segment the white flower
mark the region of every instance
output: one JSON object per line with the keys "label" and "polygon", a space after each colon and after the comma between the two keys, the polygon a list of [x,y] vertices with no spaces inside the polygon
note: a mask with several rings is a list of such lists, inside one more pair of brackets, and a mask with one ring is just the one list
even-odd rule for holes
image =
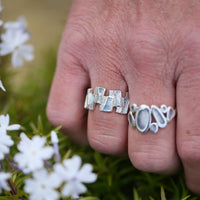
{"label": "white flower", "polygon": [[11,174],[10,173],[0,172],[0,194],[2,191],[2,189],[7,190],[7,191],[11,189],[8,187],[7,181],[11,176]]}
{"label": "white flower", "polygon": [[46,138],[44,137],[37,136],[37,135],[32,138],[32,140],[27,137],[24,133],[21,133],[20,138],[21,136],[21,140],[17,147],[20,152],[21,153],[17,153],[14,158],[14,161],[18,163],[19,167],[23,169],[26,173],[33,172],[33,171],[41,169],[44,165],[44,161],[49,159],[52,157],[53,153],[54,152],[52,147],[48,146],[44,146],[46,142]]}
{"label": "white flower", "polygon": [[97,177],[97,175],[93,173],[92,172],[93,168],[92,165],[88,164],[84,164],[81,169],[81,158],[78,156],[74,156],[70,159],[68,159],[63,161],[63,165],[61,164],[56,164],[54,168],[57,175],[62,181],[66,182],[62,189],[62,195],[66,197],[70,196],[73,198],[78,198],[80,193],[85,193],[87,190],[86,186],[83,184],[81,183],[92,183],[96,181]]}
{"label": "white flower", "polygon": [[3,21],[1,19],[0,21],[0,26],[4,25],[3,24]]}
{"label": "white flower", "polygon": [[6,153],[7,155],[10,151],[10,145],[11,147],[14,143],[10,136],[5,134],[1,134],[0,137],[0,160],[3,160]]}
{"label": "white flower", "polygon": [[[0,134],[8,134],[7,133],[7,131],[12,130],[18,130],[20,129],[20,125],[18,124],[9,125],[9,123],[10,119],[8,113],[7,115],[3,116],[5,115],[0,115]],[[0,136],[1,138],[1,135]]]}
{"label": "white flower", "polygon": [[0,87],[5,93],[6,90],[4,86],[3,85],[2,81],[0,79]]}
{"label": "white flower", "polygon": [[16,48],[17,48],[27,42],[30,38],[30,34],[21,30],[14,30],[16,31],[10,30],[8,30],[3,34],[1,36],[2,43],[0,45],[0,54],[1,56],[5,56],[6,55],[14,52]]}
{"label": "white flower", "polygon": [[7,29],[11,30],[12,28],[12,30],[17,29],[21,29],[19,30],[25,31],[27,26],[27,22],[25,18],[26,17],[21,16],[16,20],[18,21],[11,21],[7,22],[4,24],[4,28]]}
{"label": "white flower", "polygon": [[12,57],[12,65],[15,67],[19,67],[23,66],[24,62],[24,60],[28,61],[32,61],[34,59],[33,50],[34,52],[34,47],[31,45],[22,45],[14,51]]}
{"label": "white flower", "polygon": [[25,180],[25,184],[24,191],[30,194],[30,200],[55,200],[59,198],[59,194],[56,190],[56,189],[59,185],[59,181],[60,182],[57,177],[53,174],[49,174],[45,169],[41,170],[40,170],[33,173],[33,178],[32,178]]}
{"label": "white flower", "polygon": [[23,65],[23,61],[25,60],[30,61],[34,59],[33,50],[34,52],[34,48],[32,45],[28,45],[24,44],[30,39],[30,34],[21,28],[18,29],[10,28],[3,34],[1,35],[1,39],[2,41],[0,45],[0,55],[3,56],[7,55],[12,53],[12,64],[14,67],[18,67]]}

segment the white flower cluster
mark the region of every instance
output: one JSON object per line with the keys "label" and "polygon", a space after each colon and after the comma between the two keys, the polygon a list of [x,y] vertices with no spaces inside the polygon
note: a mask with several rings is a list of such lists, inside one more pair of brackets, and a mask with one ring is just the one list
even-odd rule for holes
{"label": "white flower cluster", "polygon": [[0,160],[3,160],[5,156],[5,155],[9,153],[10,149],[9,149],[14,143],[10,136],[8,134],[7,136],[7,131],[14,130],[18,130],[20,129],[20,125],[19,124],[9,125],[9,121],[10,121],[8,113],[6,116],[2,115],[0,115]]}
{"label": "white flower cluster", "polygon": [[71,196],[74,199],[78,198],[80,194],[85,193],[87,190],[86,186],[82,183],[92,183],[96,181],[97,175],[92,172],[92,165],[86,164],[81,167],[81,158],[77,155],[69,159],[64,159],[63,163],[55,164],[52,172],[48,172],[46,169],[42,168],[41,170],[37,170],[33,173],[33,177],[25,180],[25,186],[24,191],[30,194],[30,200],[52,200],[59,199],[60,195],[57,189],[61,187],[61,193],[63,197],[67,197]]}
{"label": "white flower cluster", "polygon": [[[24,182],[24,191],[29,194],[29,200],[56,200],[61,198],[70,196],[74,199],[79,197],[79,195],[85,193],[87,189],[84,183],[92,183],[96,181],[97,175],[91,171],[93,171],[93,167],[89,164],[84,164],[82,167],[82,162],[80,156],[76,155],[69,159],[61,159],[59,151],[59,141],[55,131],[51,131],[51,140],[52,146],[47,145],[47,138],[36,135],[31,139],[24,133],[20,133],[20,141],[17,147],[19,152],[15,154],[12,161],[9,154],[11,146],[15,144],[10,135],[8,135],[8,131],[19,130],[21,126],[18,124],[14,124],[10,125],[10,118],[8,114],[6,115],[0,115],[0,193],[4,190],[13,190],[12,182],[8,179],[12,178],[12,173],[6,171],[2,162],[7,161],[10,167],[23,173],[28,174],[27,178]],[[15,22],[8,22],[4,23],[0,18],[0,25],[6,30],[0,37],[1,41],[0,46],[0,56],[4,56],[12,53],[12,66],[17,67],[22,66],[25,60],[29,61],[33,60],[33,46],[25,44],[30,38],[30,33],[26,30],[27,24],[25,18],[21,17]],[[0,88],[5,92],[7,92],[1,80],[0,81]],[[54,157],[54,166],[49,160]],[[1,0],[0,1],[0,16],[2,9]]]}
{"label": "white flower cluster", "polygon": [[[10,147],[14,144],[14,142],[11,138],[7,133],[7,131],[12,130],[18,130],[20,127],[21,126],[17,124],[11,125],[9,125],[9,115],[7,114],[6,116],[2,115],[0,115],[0,163],[5,157],[5,155],[8,155],[10,151]],[[9,188],[7,184],[7,180],[11,177],[11,173],[6,173],[3,171],[1,171],[0,174],[0,191],[1,193],[2,189],[7,190],[9,190]]]}
{"label": "white flower cluster", "polygon": [[[37,135],[30,139],[22,132],[20,136],[21,140],[17,147],[19,151],[14,157],[15,164],[16,162],[19,170],[27,174],[27,173],[32,174],[32,177],[25,180],[24,191],[30,195],[30,200],[55,200],[59,199],[61,195],[64,197],[68,197],[70,196],[74,199],[78,198],[80,194],[85,193],[87,190],[86,186],[82,183],[91,183],[95,182],[97,178],[96,174],[92,172],[93,168],[91,164],[85,164],[81,167],[82,162],[80,156],[76,155],[70,159],[66,159],[61,162],[57,162],[52,166],[50,171],[44,164],[55,155],[59,155],[59,148],[53,144],[58,144],[58,139],[55,131],[51,131],[51,137],[52,143],[54,147],[45,145],[46,143],[46,138]],[[9,153],[10,149],[9,149],[14,143],[10,136],[7,134],[7,130],[17,130],[21,127],[17,124],[13,125],[9,125],[9,115],[4,116],[2,114],[0,117],[0,160],[3,160],[5,156]],[[9,188],[7,184],[7,180],[11,177],[11,173],[0,172],[0,193],[2,189],[9,190]],[[59,188],[61,190],[61,194],[58,191]]]}
{"label": "white flower cluster", "polygon": [[[54,200],[59,199],[60,195],[57,189],[60,188],[63,197],[67,197],[78,198],[80,194],[85,193],[87,190],[86,186],[82,183],[91,183],[95,182],[97,178],[96,174],[92,172],[93,168],[91,164],[85,164],[81,167],[82,160],[77,154],[70,159],[66,159],[60,162],[60,158],[58,142],[58,138],[56,132],[52,130],[51,135],[51,141],[54,147],[45,145],[46,143],[46,137],[41,137],[37,135],[30,140],[25,133],[20,133],[20,141],[17,147],[19,151],[14,157],[14,160],[17,164],[17,168],[26,174],[32,174],[32,178],[25,179],[24,191],[30,195],[30,200]],[[8,114],[6,115],[0,115],[0,161],[3,161],[5,157],[10,153],[10,147],[15,143],[11,138],[6,131],[19,130],[21,125],[17,124],[9,125],[10,118]],[[6,190],[10,190],[7,184],[7,180],[11,177],[11,173],[7,173],[2,171],[0,174],[0,193],[2,189]],[[45,165],[46,162],[53,157],[54,154],[55,162],[57,164],[53,164],[50,171]]]}
{"label": "white flower cluster", "polygon": [[[79,197],[79,195],[86,192],[87,190],[86,186],[82,183],[91,183],[95,182],[97,178],[96,174],[92,172],[93,168],[91,164],[85,164],[81,167],[82,162],[80,156],[76,155],[70,159],[66,159],[60,162],[60,158],[58,142],[59,142],[57,135],[55,131],[51,131],[51,141],[53,146],[46,145],[46,137],[41,137],[37,135],[30,140],[25,133],[20,133],[20,141],[17,147],[19,153],[15,154],[14,159],[18,169],[26,174],[32,174],[32,177],[25,180],[24,191],[30,195],[30,200],[56,200],[60,198],[60,194],[57,189],[59,188],[63,197],[68,197],[70,196],[75,199]],[[8,156],[10,149],[14,142],[11,138],[7,133],[8,131],[19,130],[21,125],[15,124],[9,125],[10,121],[9,114],[5,115],[0,115],[0,162],[2,162],[6,156]],[[0,175],[0,193],[2,189],[9,190],[7,182],[10,177],[11,177],[11,173],[7,173],[1,170]],[[56,164],[52,165],[50,171],[45,165],[46,162],[54,156],[55,162]],[[14,164],[14,163],[10,163],[10,165]]]}

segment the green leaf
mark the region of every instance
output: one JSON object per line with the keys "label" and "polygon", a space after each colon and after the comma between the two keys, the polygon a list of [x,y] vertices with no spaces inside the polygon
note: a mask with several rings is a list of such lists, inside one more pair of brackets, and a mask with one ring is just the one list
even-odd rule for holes
{"label": "green leaf", "polygon": [[163,186],[161,186],[161,200],[166,200],[165,192]]}
{"label": "green leaf", "polygon": [[133,192],[134,194],[134,200],[141,200],[141,198],[140,198],[138,193],[136,189],[134,188]]}
{"label": "green leaf", "polygon": [[98,167],[100,168],[100,170],[104,171],[108,171],[107,170],[104,159],[103,158],[101,154],[97,152],[94,153],[94,158],[96,162]]}
{"label": "green leaf", "polygon": [[113,178],[112,180],[112,175],[109,175],[108,178],[108,185],[111,186],[112,186],[112,182]]}
{"label": "green leaf", "polygon": [[72,154],[72,151],[69,149],[65,154],[62,160],[68,159]]}
{"label": "green leaf", "polygon": [[62,125],[59,126],[55,128],[54,129],[54,130],[57,134],[58,130],[59,132],[62,127]]}
{"label": "green leaf", "polygon": [[154,198],[150,196],[149,198],[150,200],[154,200]]}
{"label": "green leaf", "polygon": [[186,200],[192,195],[189,195],[187,196],[180,200]]}
{"label": "green leaf", "polygon": [[41,116],[39,114],[38,119],[38,127],[37,128],[39,133],[42,133],[43,131],[43,125]]}

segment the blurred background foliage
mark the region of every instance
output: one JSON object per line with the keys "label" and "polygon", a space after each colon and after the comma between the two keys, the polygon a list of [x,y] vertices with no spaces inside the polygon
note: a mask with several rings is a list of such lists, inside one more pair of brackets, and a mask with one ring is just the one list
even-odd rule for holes
{"label": "blurred background foliage", "polygon": [[[23,127],[23,131],[31,136],[37,134],[49,136],[50,130],[54,128],[47,120],[45,111],[50,87],[55,69],[58,46],[61,38],[70,4],[70,0],[1,0],[4,8],[2,17],[4,21],[11,21],[22,15],[25,16],[28,22],[28,29],[31,31],[32,37],[31,43],[35,46],[35,60],[30,63],[26,63],[23,68],[13,69],[10,64],[9,56],[1,59],[1,70],[0,77],[7,89],[7,93],[1,92],[0,98],[1,104],[1,114],[9,113],[11,116],[11,123],[20,123]],[[93,164],[95,171],[98,175],[98,180],[95,184],[87,185],[89,189],[85,196],[82,200],[132,200],[151,200],[156,199],[184,200],[188,199],[193,200],[200,199],[199,197],[189,192],[184,183],[184,177],[182,172],[174,176],[165,176],[147,173],[139,171],[133,167],[127,157],[115,157],[101,154],[90,149],[90,147],[81,147],[74,144],[61,132],[59,132],[60,144],[60,150],[63,157],[68,157],[74,154],[79,154],[83,159],[84,163],[89,162]],[[14,138],[19,136],[13,134],[12,135]],[[5,197],[0,197],[0,199],[8,199]],[[19,199],[14,197],[11,199]]]}

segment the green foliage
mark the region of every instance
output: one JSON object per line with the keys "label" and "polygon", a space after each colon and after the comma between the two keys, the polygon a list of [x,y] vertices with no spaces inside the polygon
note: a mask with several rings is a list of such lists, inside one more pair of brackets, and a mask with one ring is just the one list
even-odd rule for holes
{"label": "green foliage", "polygon": [[161,200],[166,200],[165,192],[163,186],[161,188]]}
{"label": "green foliage", "polygon": [[[104,155],[94,151],[88,147],[81,147],[72,143],[67,137],[67,136],[60,131],[60,126],[56,130],[59,138],[60,150],[62,157],[67,158],[75,154],[81,155],[84,163],[88,162],[94,165],[94,170],[98,175],[98,179],[96,183],[87,185],[88,189],[87,193],[78,200],[160,200],[196,200],[200,198],[192,193],[185,187],[184,177],[182,172],[174,176],[166,176],[142,172],[134,168],[127,157],[117,157]],[[36,134],[47,136],[49,144],[50,142],[50,132],[53,128],[46,118],[46,105],[49,91],[56,63],[56,51],[51,49],[43,55],[43,60],[38,68],[30,68],[30,71],[26,75],[21,78],[19,89],[15,89],[9,80],[16,76],[20,76],[20,70],[17,70],[17,74],[9,71],[6,66],[1,67],[2,69],[1,78],[7,89],[7,93],[5,95],[2,91],[0,97],[2,114],[9,113],[11,117],[11,123],[18,123],[23,125],[23,131],[31,137]],[[29,177],[14,169],[13,175],[11,180],[17,191],[17,195],[13,196],[12,192],[6,192],[0,198],[4,200],[19,199],[28,199],[28,197],[23,191],[23,180]],[[19,141],[19,135],[15,132],[11,134],[14,141]],[[16,146],[12,146],[12,151],[11,158],[17,151]],[[10,167],[5,165],[8,170]],[[70,200],[70,198],[62,198],[65,199]]]}

